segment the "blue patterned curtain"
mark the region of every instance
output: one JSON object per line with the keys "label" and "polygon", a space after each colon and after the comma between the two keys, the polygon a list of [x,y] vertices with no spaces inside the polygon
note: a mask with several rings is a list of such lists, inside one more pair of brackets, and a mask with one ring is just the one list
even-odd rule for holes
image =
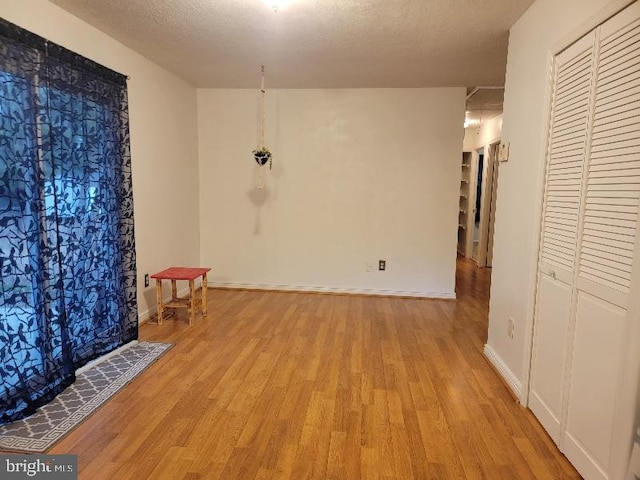
{"label": "blue patterned curtain", "polygon": [[0,377],[0,424],[22,418],[49,401],[75,380],[74,369],[138,337],[135,255],[126,78],[91,61],[0,19]]}

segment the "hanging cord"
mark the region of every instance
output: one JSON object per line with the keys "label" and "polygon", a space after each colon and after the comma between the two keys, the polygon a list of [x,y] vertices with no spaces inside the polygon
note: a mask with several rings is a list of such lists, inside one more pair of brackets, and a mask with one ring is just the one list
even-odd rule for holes
{"label": "hanging cord", "polygon": [[266,94],[265,85],[265,68],[263,64],[261,67],[261,103],[260,107],[261,111],[261,122],[260,143],[259,147],[264,149],[265,145],[265,98]]}
{"label": "hanging cord", "polygon": [[[266,149],[265,135],[266,115],[266,99],[265,76],[265,68],[262,64],[261,69],[262,76],[261,77],[261,138],[260,140],[261,144],[259,148]],[[272,155],[269,155],[269,169],[272,170]]]}
{"label": "hanging cord", "polygon": [[482,126],[482,122],[483,110],[480,110],[480,114],[479,123],[476,131],[476,135],[479,136]]}
{"label": "hanging cord", "polygon": [[[264,64],[261,67],[261,90],[260,107],[260,131],[259,150],[265,149],[265,95],[266,95],[264,74],[265,70]],[[258,170],[257,189],[264,189],[264,178],[262,165],[258,164]]]}

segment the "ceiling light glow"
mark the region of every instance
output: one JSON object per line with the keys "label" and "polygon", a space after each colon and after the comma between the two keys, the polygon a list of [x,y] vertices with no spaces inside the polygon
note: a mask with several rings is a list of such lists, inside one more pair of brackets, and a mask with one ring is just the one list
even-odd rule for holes
{"label": "ceiling light glow", "polygon": [[287,7],[290,3],[291,0],[264,0],[265,3],[275,11],[273,12],[277,12],[282,9]]}

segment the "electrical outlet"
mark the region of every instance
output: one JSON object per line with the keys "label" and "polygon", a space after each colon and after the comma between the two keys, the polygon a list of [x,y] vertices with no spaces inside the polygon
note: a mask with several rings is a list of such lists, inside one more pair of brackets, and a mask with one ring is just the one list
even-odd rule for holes
{"label": "electrical outlet", "polygon": [[149,275],[147,272],[144,276],[144,288],[149,287],[150,279],[149,280]]}
{"label": "electrical outlet", "polygon": [[508,322],[507,334],[510,339],[513,339],[514,337],[515,325],[513,318],[509,317]]}
{"label": "electrical outlet", "polygon": [[368,262],[366,264],[366,272],[371,272],[371,271],[373,267],[372,263]]}
{"label": "electrical outlet", "polygon": [[385,271],[386,269],[386,261],[384,260],[379,260],[379,271]]}

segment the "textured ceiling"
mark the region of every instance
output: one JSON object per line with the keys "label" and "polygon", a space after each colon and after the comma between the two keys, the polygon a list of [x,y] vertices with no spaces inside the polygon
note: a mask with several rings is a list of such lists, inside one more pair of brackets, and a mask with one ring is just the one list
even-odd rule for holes
{"label": "textured ceiling", "polygon": [[261,0],[50,0],[198,87],[255,88],[259,81],[259,66],[265,64],[267,71],[267,88],[323,88],[412,87],[503,85],[509,28],[534,0],[290,0],[290,5],[275,12]]}
{"label": "textured ceiling", "polygon": [[468,89],[467,100],[467,109],[474,110],[502,110],[504,94],[504,88],[485,88],[479,87],[477,88]]}

